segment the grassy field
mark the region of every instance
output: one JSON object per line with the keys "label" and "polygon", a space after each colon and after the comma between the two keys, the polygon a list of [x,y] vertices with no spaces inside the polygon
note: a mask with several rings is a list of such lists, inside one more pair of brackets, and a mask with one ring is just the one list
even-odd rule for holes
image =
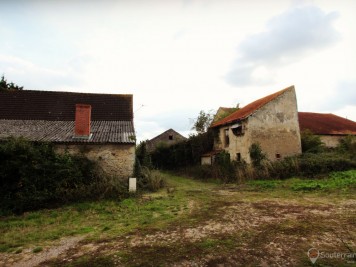
{"label": "grassy field", "polygon": [[[168,188],[157,192],[127,199],[121,202],[109,201],[87,202],[70,205],[57,209],[28,212],[21,216],[8,216],[0,218],[0,265],[10,266],[15,263],[28,263],[27,266],[45,265],[50,266],[214,266],[221,264],[228,266],[284,265],[301,266],[313,266],[307,256],[308,248],[315,247],[322,252],[334,252],[353,253],[356,249],[356,171],[338,172],[317,180],[308,180],[295,178],[286,180],[252,181],[241,185],[200,182],[167,174]],[[320,258],[314,266],[353,266],[345,259],[334,259]],[[53,259],[45,258],[46,254],[53,255]]]}

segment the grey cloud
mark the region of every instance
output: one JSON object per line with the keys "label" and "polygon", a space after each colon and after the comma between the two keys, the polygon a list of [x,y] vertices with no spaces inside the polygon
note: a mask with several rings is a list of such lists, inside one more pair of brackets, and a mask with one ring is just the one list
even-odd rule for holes
{"label": "grey cloud", "polygon": [[[256,34],[250,36],[241,43],[238,47],[239,56],[233,65],[226,78],[229,83],[236,86],[246,85],[257,82],[252,76],[253,71],[260,66],[270,69],[289,64],[310,53],[329,46],[336,42],[340,39],[340,35],[333,27],[332,23],[339,15],[335,12],[326,14],[319,8],[315,6],[305,6],[307,7],[293,8],[288,10],[284,13],[271,19],[267,24],[266,31]],[[274,81],[271,79],[262,82],[268,83]]]}
{"label": "grey cloud", "polygon": [[7,79],[16,83],[22,86],[26,89],[31,89],[50,90],[56,88],[70,86],[75,86],[79,84],[79,80],[73,75],[66,70],[58,70],[45,68],[34,64],[32,62],[23,60],[24,59],[13,57],[5,57],[0,54],[0,65],[1,75],[4,74]]}
{"label": "grey cloud", "polygon": [[356,81],[343,81],[338,83],[336,87],[332,96],[331,96],[322,103],[320,109],[323,111],[328,112],[332,112],[337,110],[348,105],[353,106],[356,104]]}

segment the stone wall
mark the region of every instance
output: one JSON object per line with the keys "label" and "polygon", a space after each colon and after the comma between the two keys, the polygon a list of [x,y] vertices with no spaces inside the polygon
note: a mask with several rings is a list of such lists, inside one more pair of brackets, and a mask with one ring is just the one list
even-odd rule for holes
{"label": "stone wall", "polygon": [[[230,124],[219,128],[219,142],[215,142],[215,149],[224,149],[229,153],[232,160],[236,160],[240,155],[240,159],[250,163],[249,148],[252,143],[260,143],[263,152],[267,155],[269,160],[275,160],[301,153],[301,144],[298,117],[296,97],[294,88],[291,88],[259,109],[245,120],[241,122],[243,130],[243,135],[235,135],[232,130]],[[228,129],[229,137],[229,145],[226,146],[224,130]]]}
{"label": "stone wall", "polygon": [[89,159],[98,163],[98,164],[104,172],[109,175],[118,177],[122,179],[126,179],[132,177],[134,168],[135,156],[135,144],[83,144],[78,145],[74,144],[56,144],[55,147],[57,152],[62,153],[67,151],[71,154],[83,154]]}

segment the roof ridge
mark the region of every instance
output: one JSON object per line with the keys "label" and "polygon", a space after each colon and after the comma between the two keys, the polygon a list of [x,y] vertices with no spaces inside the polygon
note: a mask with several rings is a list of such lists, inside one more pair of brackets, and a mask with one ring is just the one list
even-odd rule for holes
{"label": "roof ridge", "polygon": [[83,92],[65,91],[43,90],[25,89],[21,90],[7,91],[3,91],[3,92],[8,93],[24,93],[29,92],[48,93],[56,93],[75,94],[81,94],[96,95],[115,96],[133,96],[133,94],[124,93],[122,94],[104,93],[97,92],[91,93],[93,92]]}

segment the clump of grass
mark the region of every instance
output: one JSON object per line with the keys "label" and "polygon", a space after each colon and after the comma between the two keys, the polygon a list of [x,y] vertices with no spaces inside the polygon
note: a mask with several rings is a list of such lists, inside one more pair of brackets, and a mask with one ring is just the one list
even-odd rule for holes
{"label": "clump of grass", "polygon": [[44,250],[43,249],[43,248],[39,246],[35,248],[31,251],[34,253],[38,253]]}
{"label": "clump of grass", "polygon": [[162,173],[156,170],[152,170],[146,167],[142,167],[141,172],[141,177],[139,177],[138,184],[139,182],[139,187],[145,190],[155,192],[162,188],[166,186],[166,180]]}

